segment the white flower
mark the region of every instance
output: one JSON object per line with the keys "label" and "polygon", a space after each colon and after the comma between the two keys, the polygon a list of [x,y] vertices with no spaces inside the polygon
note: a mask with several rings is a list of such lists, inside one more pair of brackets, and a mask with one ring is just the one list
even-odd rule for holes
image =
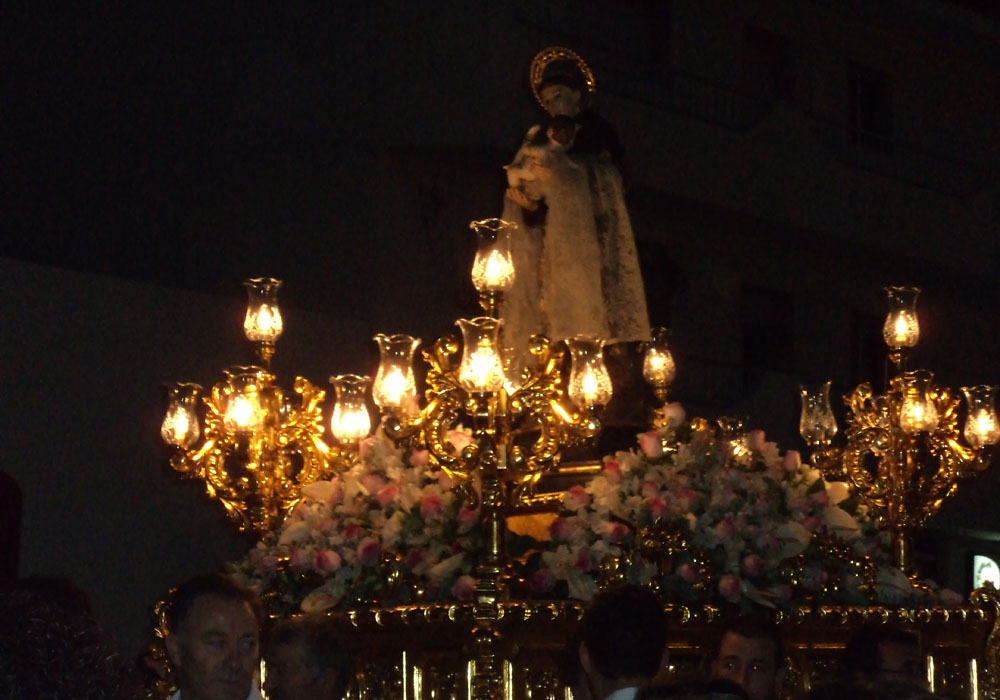
{"label": "white flower", "polygon": [[312,531],[308,524],[303,521],[296,521],[283,530],[279,538],[278,545],[290,545],[306,541],[311,537]]}
{"label": "white flower", "polygon": [[876,578],[876,596],[878,601],[882,603],[901,603],[905,601],[912,595],[913,587],[910,581],[900,569],[891,566],[879,568]]}
{"label": "white flower", "polygon": [[316,613],[324,613],[336,606],[343,594],[342,586],[338,585],[332,580],[326,582],[305,596],[300,605],[301,610],[307,614]]}
{"label": "white flower", "polygon": [[775,533],[781,545],[778,557],[781,560],[799,555],[807,548],[812,538],[812,534],[802,525],[792,520],[781,525],[776,529]]}
{"label": "white flower", "polygon": [[597,592],[597,581],[592,577],[573,570],[567,581],[569,597],[577,599],[587,601],[591,600]]}
{"label": "white flower", "polygon": [[860,537],[861,533],[860,525],[851,515],[839,507],[834,506],[830,506],[823,509],[822,514],[822,518],[825,525],[829,528],[837,535],[847,541],[852,541]]}
{"label": "white flower", "polygon": [[831,505],[836,505],[845,500],[850,496],[850,490],[848,484],[842,481],[825,482],[825,489]]}
{"label": "white flower", "polygon": [[433,585],[437,586],[455,574],[461,565],[464,557],[464,553],[458,553],[447,558],[431,567],[426,574]]}
{"label": "white flower", "polygon": [[337,486],[330,481],[316,481],[302,487],[302,495],[307,498],[323,503],[328,502],[337,491]]}

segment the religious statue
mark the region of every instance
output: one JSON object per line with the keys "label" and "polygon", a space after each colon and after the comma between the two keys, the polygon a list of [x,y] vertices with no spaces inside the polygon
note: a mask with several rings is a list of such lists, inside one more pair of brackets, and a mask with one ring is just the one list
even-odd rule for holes
{"label": "religious statue", "polygon": [[517,223],[511,245],[516,278],[503,307],[505,345],[522,355],[529,336],[541,332],[558,341],[580,333],[604,338],[614,344],[648,339],[650,330],[645,297],[631,224],[624,202],[622,171],[623,152],[613,127],[590,107],[596,85],[588,65],[575,53],[562,47],[550,47],[540,52],[532,61],[530,72],[532,90],[549,119],[529,129],[513,161],[505,167],[509,186],[505,194],[503,219]]}

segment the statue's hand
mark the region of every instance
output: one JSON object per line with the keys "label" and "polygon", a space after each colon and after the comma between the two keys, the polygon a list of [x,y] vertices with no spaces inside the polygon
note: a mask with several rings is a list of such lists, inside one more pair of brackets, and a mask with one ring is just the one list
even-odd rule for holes
{"label": "statue's hand", "polygon": [[536,211],[539,206],[539,202],[528,197],[521,190],[514,188],[508,188],[506,191],[506,197],[527,211]]}

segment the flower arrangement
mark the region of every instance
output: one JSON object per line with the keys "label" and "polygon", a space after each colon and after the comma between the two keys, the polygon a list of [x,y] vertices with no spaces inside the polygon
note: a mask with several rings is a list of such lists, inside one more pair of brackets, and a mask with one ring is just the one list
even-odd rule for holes
{"label": "flower arrangement", "polygon": [[[302,498],[290,511],[277,531],[266,534],[245,558],[231,565],[232,573],[260,594],[271,612],[316,612],[368,603],[397,604],[418,600],[454,599],[472,600],[475,584],[471,574],[481,544],[477,510],[466,507],[449,477],[430,463],[426,450],[403,451],[380,434],[362,441],[352,466],[328,481],[318,481],[304,487]],[[461,427],[448,435],[458,450],[472,439]]]}
{"label": "flower arrangement", "polygon": [[572,486],[563,496],[561,513],[549,526],[549,542],[522,541],[525,582],[533,593],[589,599],[608,576],[656,587],[665,599],[693,603],[722,603],[775,607],[811,601],[845,604],[864,604],[873,596],[881,603],[923,602],[932,597],[955,603],[954,594],[937,595],[928,585],[915,586],[890,564],[887,538],[877,531],[863,503],[851,495],[845,482],[826,482],[818,471],[803,463],[795,450],[783,453],[758,430],[732,440],[722,437],[704,420],[686,421],[682,407],[671,403],[663,409],[663,427],[640,435],[638,448],[603,458],[602,471],[585,485]]}
{"label": "flower arrangement", "polygon": [[[836,604],[959,602],[961,597],[925,581],[916,586],[890,564],[889,539],[877,530],[864,504],[841,482],[827,482],[794,451],[782,452],[758,430],[737,436],[721,436],[703,419],[686,420],[681,406],[669,403],[662,411],[662,427],[640,435],[637,448],[605,457],[599,475],[566,491],[544,540],[512,535],[507,540],[521,582],[531,595],[589,600],[611,578],[655,587],[665,599],[678,602],[780,607],[812,601]],[[350,468],[330,480],[308,485],[277,531],[266,534],[245,558],[231,565],[232,573],[259,592],[270,612],[315,612],[373,604],[387,605],[444,599],[473,600],[475,584],[472,574],[483,544],[478,515],[446,473],[435,467],[426,450],[398,448],[380,433],[363,441]],[[471,441],[471,435],[460,427],[448,436],[459,452]]]}

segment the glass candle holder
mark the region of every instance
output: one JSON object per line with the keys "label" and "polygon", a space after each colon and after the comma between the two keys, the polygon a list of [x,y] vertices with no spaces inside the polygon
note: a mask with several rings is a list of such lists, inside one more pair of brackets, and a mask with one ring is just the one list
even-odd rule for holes
{"label": "glass candle holder", "polygon": [[829,445],[838,431],[835,417],[830,402],[829,394],[832,382],[828,381],[812,388],[805,385],[799,385],[801,400],[800,433],[807,444],[814,448]]}
{"label": "glass candle holder", "polygon": [[367,436],[371,432],[372,422],[366,399],[370,377],[349,374],[331,377],[330,382],[335,386],[336,400],[331,420],[331,432],[336,439],[342,442],[356,442]]}
{"label": "glass candle holder", "polygon": [[979,385],[972,387],[961,387],[966,398],[968,413],[963,432],[966,440],[970,446],[976,449],[995,444],[1000,440],[1000,427],[995,408],[995,396],[996,386]]}
{"label": "glass candle holder", "polygon": [[929,394],[932,385],[933,375],[930,371],[924,370],[903,373],[899,378],[899,385],[902,396],[899,424],[903,431],[911,434],[923,431],[932,431],[937,427],[938,417],[935,405]]}
{"label": "glass candle holder", "polygon": [[655,391],[659,400],[665,400],[667,391],[676,374],[676,366],[669,345],[669,331],[664,328],[653,328],[651,339],[647,345],[643,360],[643,377]]}
{"label": "glass candle holder", "polygon": [[225,370],[226,383],[223,421],[225,429],[232,433],[254,432],[260,428],[264,421],[264,412],[262,408],[261,395],[271,377],[266,371],[258,367],[236,367]]}
{"label": "glass candle holder", "polygon": [[471,319],[459,319],[456,323],[461,329],[463,337],[463,354],[459,370],[459,381],[464,388],[473,392],[496,392],[504,387],[505,377],[499,350],[498,338],[501,322],[497,319],[486,317],[479,317]]}
{"label": "glass candle holder", "polygon": [[517,225],[495,218],[471,222],[470,227],[477,233],[478,247],[472,270],[472,280],[478,292],[508,292],[514,281],[515,273],[510,250],[510,231]]}
{"label": "glass candle holder", "polygon": [[414,412],[416,405],[416,388],[413,370],[413,355],[421,340],[405,334],[390,335],[379,334],[374,337],[380,352],[380,362],[373,386],[373,398],[376,405],[383,411],[399,410],[408,415]]}
{"label": "glass candle holder", "polygon": [[895,349],[915,346],[919,338],[919,325],[916,312],[916,303],[920,290],[914,287],[886,287],[885,291],[887,295],[889,310],[883,328],[883,337],[888,347]]}
{"label": "glass candle holder", "polygon": [[273,344],[282,333],[283,325],[281,314],[277,304],[277,292],[282,282],[272,278],[255,278],[247,280],[243,283],[247,290],[248,298],[248,306],[244,322],[244,330],[246,338],[251,342],[268,343]]}
{"label": "glass candle holder", "polygon": [[569,398],[578,408],[587,408],[607,405],[613,394],[612,384],[603,359],[603,348],[605,340],[583,335],[575,335],[567,341],[572,360],[568,389]]}
{"label": "glass candle holder", "polygon": [[166,444],[188,449],[196,443],[200,436],[200,427],[197,412],[197,402],[201,387],[192,383],[177,383],[166,386],[168,404],[167,411],[161,426],[161,436]]}

